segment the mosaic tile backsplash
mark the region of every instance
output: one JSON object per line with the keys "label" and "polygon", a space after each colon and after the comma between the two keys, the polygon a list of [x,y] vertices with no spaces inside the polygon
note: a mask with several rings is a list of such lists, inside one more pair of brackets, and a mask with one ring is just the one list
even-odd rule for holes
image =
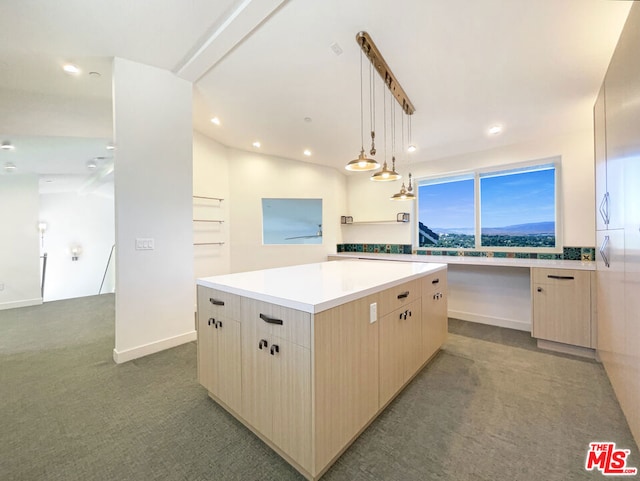
{"label": "mosaic tile backsplash", "polygon": [[[460,256],[483,257],[494,257],[540,259],[591,261],[595,260],[595,247],[564,247],[562,253],[542,253],[487,251],[466,251],[444,250],[416,249],[415,254],[420,255],[441,255]],[[405,254],[410,254],[414,253],[412,245],[408,244],[337,244],[337,253],[344,253],[351,252],[374,253]]]}

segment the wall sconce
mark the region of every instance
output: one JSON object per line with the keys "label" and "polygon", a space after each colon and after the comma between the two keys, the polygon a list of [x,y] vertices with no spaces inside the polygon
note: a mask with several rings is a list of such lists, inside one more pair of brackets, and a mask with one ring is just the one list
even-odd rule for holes
{"label": "wall sconce", "polygon": [[44,243],[44,236],[46,229],[47,231],[48,226],[46,222],[39,222],[38,227],[39,233],[40,231],[41,241],[41,246],[43,249]]}
{"label": "wall sconce", "polygon": [[81,246],[77,245],[72,245],[70,249],[72,258],[71,256],[72,261],[77,261],[82,251],[82,250]]}

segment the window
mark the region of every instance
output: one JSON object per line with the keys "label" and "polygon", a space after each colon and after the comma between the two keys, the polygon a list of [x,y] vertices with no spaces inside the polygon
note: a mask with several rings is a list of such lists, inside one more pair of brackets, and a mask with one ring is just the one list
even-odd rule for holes
{"label": "window", "polygon": [[443,248],[475,248],[475,240],[474,176],[452,177],[420,182],[418,188],[418,204],[419,208],[418,221],[418,235],[419,247],[437,246]]}
{"label": "window", "polygon": [[491,248],[539,251],[544,250],[555,250],[560,247],[556,232],[557,206],[557,162],[528,165],[508,169],[474,172],[461,176],[432,179],[423,179],[418,182],[418,247],[426,247],[448,249],[487,249]]}

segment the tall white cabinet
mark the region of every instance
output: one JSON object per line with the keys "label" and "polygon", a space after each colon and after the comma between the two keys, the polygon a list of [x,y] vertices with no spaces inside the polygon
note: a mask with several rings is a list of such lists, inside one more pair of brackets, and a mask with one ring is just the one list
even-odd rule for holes
{"label": "tall white cabinet", "polygon": [[640,209],[640,64],[637,60],[637,53],[640,49],[640,4],[633,4],[594,107],[597,231],[597,336],[597,350],[636,440],[640,445]]}

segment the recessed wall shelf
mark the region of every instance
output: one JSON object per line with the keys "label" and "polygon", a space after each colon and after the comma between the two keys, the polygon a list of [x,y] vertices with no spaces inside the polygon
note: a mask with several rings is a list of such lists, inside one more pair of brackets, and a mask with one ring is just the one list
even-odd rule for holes
{"label": "recessed wall shelf", "polygon": [[[199,212],[199,217],[208,217],[207,213],[212,212],[208,209],[215,208],[217,213],[218,212],[222,202],[225,199],[216,197],[203,196],[193,195],[194,203],[194,211],[197,208]],[[200,223],[211,224],[218,224],[221,226],[226,221],[218,219],[197,218],[193,219],[194,226]],[[215,241],[211,242],[194,242],[193,245],[197,246],[214,245],[221,246],[226,243],[223,241]],[[205,234],[218,233],[217,229],[215,232],[209,231],[200,231],[200,234]],[[219,203],[213,204],[201,201],[214,201]],[[204,225],[200,227],[204,230]],[[219,216],[216,213],[214,216]],[[196,233],[194,230],[194,236]]]}
{"label": "recessed wall shelf", "polygon": [[224,199],[224,198],[211,197],[203,196],[193,196],[194,199],[198,199],[211,200],[217,201],[221,203]]}
{"label": "recessed wall shelf", "polygon": [[341,216],[341,224],[345,225],[360,224],[393,224],[408,223],[410,220],[410,214],[401,212],[397,214],[396,220],[391,220],[369,221],[353,221],[353,216]]}

